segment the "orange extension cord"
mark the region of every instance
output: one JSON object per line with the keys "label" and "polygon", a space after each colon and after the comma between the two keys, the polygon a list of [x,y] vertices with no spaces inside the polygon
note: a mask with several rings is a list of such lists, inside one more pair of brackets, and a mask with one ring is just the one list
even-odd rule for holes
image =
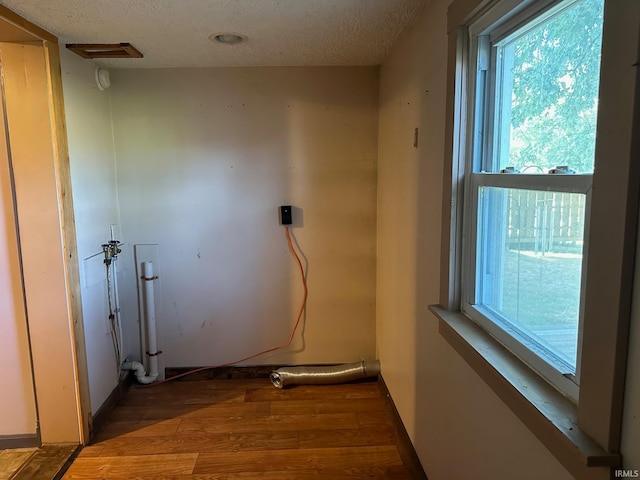
{"label": "orange extension cord", "polygon": [[286,226],[285,232],[290,252],[292,253],[296,260],[300,270],[302,283],[304,290],[303,300],[298,314],[296,322],[286,343],[234,361],[218,365],[202,367],[156,382],[146,385],[140,386],[143,388],[150,387],[172,381],[201,371],[228,366],[243,362],[254,358],[264,354],[287,348],[292,342],[301,321],[306,304],[308,292],[304,269],[301,261],[294,247],[288,226]]}

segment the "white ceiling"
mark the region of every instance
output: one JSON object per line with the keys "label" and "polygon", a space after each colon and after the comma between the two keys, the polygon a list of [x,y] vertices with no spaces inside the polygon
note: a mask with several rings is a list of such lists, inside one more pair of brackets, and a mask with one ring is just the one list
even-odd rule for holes
{"label": "white ceiling", "polygon": [[[404,28],[429,0],[102,0],[0,0],[6,6],[59,37],[60,43],[112,43],[129,42],[144,54],[144,59],[113,59],[100,61],[103,65],[121,68],[239,66],[358,65],[378,65]],[[248,42],[233,46],[215,44],[208,40],[209,35],[221,32],[235,32],[248,36]]]}

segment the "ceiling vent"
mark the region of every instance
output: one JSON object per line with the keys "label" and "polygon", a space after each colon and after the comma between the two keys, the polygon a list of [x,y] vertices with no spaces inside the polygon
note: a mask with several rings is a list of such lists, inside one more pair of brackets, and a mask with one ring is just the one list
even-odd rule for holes
{"label": "ceiling vent", "polygon": [[66,48],[80,56],[87,59],[125,58],[143,58],[143,54],[129,43],[120,43],[118,44],[66,44]]}

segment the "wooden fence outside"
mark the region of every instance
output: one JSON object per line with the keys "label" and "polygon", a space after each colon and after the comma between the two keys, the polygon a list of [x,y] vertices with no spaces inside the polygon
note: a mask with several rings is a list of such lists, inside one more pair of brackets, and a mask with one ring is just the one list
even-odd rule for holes
{"label": "wooden fence outside", "polygon": [[581,254],[584,236],[585,196],[580,194],[549,192],[513,189],[508,191],[507,206],[506,247],[510,249],[531,251],[542,254],[550,252],[559,253],[574,253]]}

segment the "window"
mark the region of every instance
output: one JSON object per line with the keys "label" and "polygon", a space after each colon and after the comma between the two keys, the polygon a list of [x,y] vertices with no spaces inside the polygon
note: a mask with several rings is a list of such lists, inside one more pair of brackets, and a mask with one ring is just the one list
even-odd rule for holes
{"label": "window", "polygon": [[462,310],[563,393],[577,402],[579,392],[581,327],[584,296],[584,276],[588,246],[585,242],[591,199],[591,189],[594,164],[604,0],[569,0],[546,5],[541,11],[541,1],[511,17],[486,18],[470,27],[471,63],[469,85],[473,121],[469,122],[465,205]]}
{"label": "window", "polygon": [[453,0],[448,9],[448,73],[446,143],[443,196],[440,304],[429,307],[438,320],[440,334],[575,478],[610,478],[610,469],[622,466],[620,453],[623,405],[640,201],[638,155],[640,147],[640,73],[637,67],[640,50],[640,3],[609,0]]}

